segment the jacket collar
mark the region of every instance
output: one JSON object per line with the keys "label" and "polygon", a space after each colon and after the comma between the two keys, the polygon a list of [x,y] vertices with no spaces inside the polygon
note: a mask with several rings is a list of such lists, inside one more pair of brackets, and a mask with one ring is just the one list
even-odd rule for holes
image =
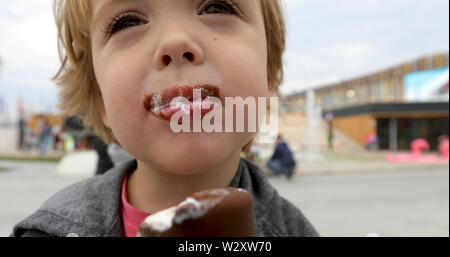
{"label": "jacket collar", "polygon": [[[69,186],[53,196],[35,213],[17,225],[14,229],[14,235],[20,234],[20,231],[32,229],[40,230],[52,235],[61,236],[79,236],[84,237],[88,236],[101,237],[121,237],[122,225],[120,209],[120,198],[122,182],[127,172],[137,169],[137,161],[133,160],[119,165],[110,170],[103,175],[91,178],[85,181]],[[249,170],[259,169],[248,161],[241,159],[236,175],[230,185],[231,187],[242,188],[248,191],[254,196],[255,212],[264,211],[260,209],[266,206],[265,199],[271,199],[270,195],[273,193],[264,186],[265,179],[263,174],[249,172]],[[257,180],[252,176],[258,176]]]}

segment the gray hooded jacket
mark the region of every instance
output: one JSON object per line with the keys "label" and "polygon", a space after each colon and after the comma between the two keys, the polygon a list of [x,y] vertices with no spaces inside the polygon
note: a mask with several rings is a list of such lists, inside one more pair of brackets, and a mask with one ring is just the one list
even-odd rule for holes
{"label": "gray hooded jacket", "polygon": [[[121,186],[124,178],[128,171],[136,169],[137,161],[131,161],[117,166],[103,175],[91,178],[63,189],[48,200],[33,214],[22,221],[14,227],[12,236],[52,236],[65,237],[70,236],[79,237],[120,237],[123,231],[120,209]],[[256,236],[261,237],[314,236],[318,236],[317,232],[301,212],[293,204],[281,197],[269,183],[262,171],[256,166],[245,159],[241,159],[237,173],[230,186],[244,189],[251,193],[254,199],[254,211]]]}

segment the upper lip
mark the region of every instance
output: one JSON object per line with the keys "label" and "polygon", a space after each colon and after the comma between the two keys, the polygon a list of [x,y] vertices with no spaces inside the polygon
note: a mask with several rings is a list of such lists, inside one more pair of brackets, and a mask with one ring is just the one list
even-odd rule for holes
{"label": "upper lip", "polygon": [[155,112],[157,109],[170,104],[173,99],[179,97],[183,97],[187,99],[192,102],[194,97],[193,95],[194,89],[201,89],[201,99],[203,100],[209,97],[213,97],[220,98],[220,90],[217,86],[209,84],[205,84],[203,85],[191,86],[187,85],[181,86],[176,86],[169,88],[163,90],[157,93],[152,93],[145,96],[144,104],[144,108],[148,111]]}

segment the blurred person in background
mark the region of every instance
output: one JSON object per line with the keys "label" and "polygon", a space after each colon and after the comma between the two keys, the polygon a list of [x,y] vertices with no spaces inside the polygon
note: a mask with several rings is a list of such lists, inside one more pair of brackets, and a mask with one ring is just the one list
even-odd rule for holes
{"label": "blurred person in background", "polygon": [[31,151],[37,148],[38,146],[39,140],[38,135],[31,129],[32,125],[31,127],[30,121],[26,121],[28,122],[25,122],[24,131],[24,146],[26,151]]}
{"label": "blurred person in background", "polygon": [[62,130],[61,126],[56,124],[51,129],[51,135],[53,139],[53,150],[56,151],[60,150],[61,148],[62,143],[62,139],[61,134],[62,136]]}
{"label": "blurred person in background", "polygon": [[122,148],[116,144],[113,143],[107,144],[96,134],[89,134],[88,139],[98,156],[97,166],[95,175],[101,175],[107,172],[107,171],[120,164],[128,162],[135,158],[127,152]]}
{"label": "blurred person in background", "polygon": [[101,175],[105,173],[109,170],[118,165],[122,163],[125,163],[135,159],[135,158],[118,145],[113,143],[107,144],[102,140],[98,134],[91,130],[87,131],[87,138],[93,148],[96,152],[98,157],[97,166],[95,175]]}
{"label": "blurred person in background", "polygon": [[378,150],[378,138],[376,134],[375,133],[371,133],[367,135],[365,139],[366,147],[367,150],[372,151]]}
{"label": "blurred person in background", "polygon": [[39,149],[40,153],[44,155],[47,153],[47,149],[50,142],[51,132],[51,128],[47,119],[43,117],[42,117],[39,122]]}
{"label": "blurred person in background", "polygon": [[333,143],[333,130],[331,126],[330,126],[327,138],[328,148],[331,151],[333,151],[334,148]]}
{"label": "blurred person in background", "polygon": [[128,162],[135,159],[135,157],[134,157],[126,151],[120,146],[114,143],[110,143],[107,148],[108,155],[109,155],[112,161],[114,166],[116,166],[120,164]]}
{"label": "blurred person in background", "polygon": [[333,121],[334,117],[333,113],[330,112],[325,115],[325,119],[327,123],[328,128],[327,141],[328,145],[328,149],[331,151],[333,151],[334,147],[333,143],[334,138],[333,127]]}
{"label": "blurred person in background", "polygon": [[278,135],[276,142],[276,147],[274,152],[270,160],[268,161],[267,166],[273,173],[276,176],[285,176],[289,179],[291,179],[293,174],[296,167],[296,163],[293,157],[292,151],[290,149],[287,143],[286,143],[281,135]]}
{"label": "blurred person in background", "polygon": [[20,150],[24,150],[26,147],[25,143],[26,127],[26,122],[23,117],[23,115],[21,115],[19,121],[18,125],[19,135],[18,140],[18,144],[17,148]]}
{"label": "blurred person in background", "polygon": [[64,142],[64,152],[66,153],[71,152],[75,150],[75,137],[73,133],[71,132],[64,132],[62,137]]}
{"label": "blurred person in background", "polygon": [[88,135],[88,139],[90,143],[96,152],[98,156],[97,166],[95,175],[101,175],[103,174],[110,169],[114,167],[114,164],[109,155],[107,149],[108,149],[108,145],[97,135],[93,133],[92,133]]}

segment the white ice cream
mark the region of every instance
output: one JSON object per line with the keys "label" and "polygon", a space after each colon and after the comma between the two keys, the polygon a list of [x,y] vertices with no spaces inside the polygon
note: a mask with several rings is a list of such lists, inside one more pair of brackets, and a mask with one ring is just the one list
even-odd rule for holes
{"label": "white ice cream", "polygon": [[171,207],[171,208],[161,211],[152,215],[151,215],[143,221],[153,229],[160,232],[163,232],[171,228],[173,223],[172,222],[176,212],[176,207]]}
{"label": "white ice cream", "polygon": [[[184,201],[177,206],[158,212],[146,218],[143,222],[154,230],[159,232],[163,232],[169,229],[173,226],[173,222],[180,224],[187,220],[192,219],[196,219],[201,217],[205,215],[205,214],[225,197],[231,193],[224,189],[217,189],[215,190],[206,191],[201,193],[196,193],[200,196],[207,195],[212,195],[219,196],[218,198],[206,199],[201,202],[191,197],[189,197]],[[180,213],[176,216],[177,209],[185,206],[186,205],[191,205],[194,207],[188,211]],[[246,190],[238,189],[239,193]]]}

